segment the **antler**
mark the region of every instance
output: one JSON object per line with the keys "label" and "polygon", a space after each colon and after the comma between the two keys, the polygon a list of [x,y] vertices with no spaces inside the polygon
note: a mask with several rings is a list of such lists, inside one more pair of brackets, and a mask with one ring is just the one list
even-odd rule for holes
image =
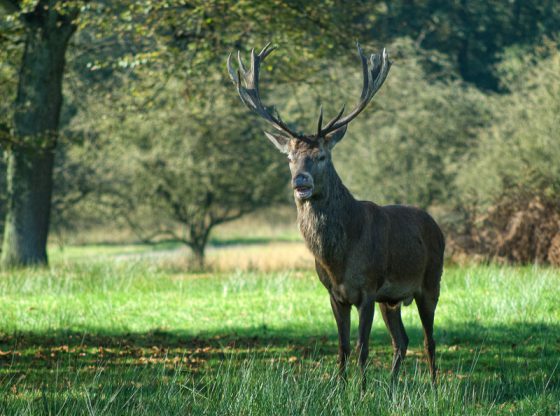
{"label": "antler", "polygon": [[[249,70],[246,70],[238,50],[238,62],[239,68],[235,71],[231,63],[231,52],[228,57],[227,66],[230,77],[236,86],[240,97],[242,101],[248,108],[268,121],[277,129],[286,133],[292,137],[297,138],[302,138],[301,135],[293,131],[283,122],[278,113],[274,108],[272,113],[265,107],[260,98],[259,87],[259,73],[260,65],[265,59],[275,48],[268,43],[257,56],[253,48],[251,52],[251,61]],[[243,87],[241,79],[245,85]]]}
{"label": "antler", "polygon": [[[227,60],[227,66],[230,77],[236,86],[241,100],[248,108],[268,121],[277,129],[297,139],[308,140],[305,136],[292,131],[282,120],[275,108],[272,113],[265,107],[261,100],[258,86],[260,65],[275,48],[268,43],[257,56],[253,49],[251,53],[251,65],[249,71],[245,67],[238,52],[238,68],[235,72],[231,62],[231,52]],[[342,117],[345,109],[344,105],[337,115],[322,128],[323,112],[321,107],[318,123],[316,138],[323,137],[347,124],[363,111],[384,82],[392,65],[384,48],[381,54],[371,54],[369,64],[358,42],[357,45],[358,53],[362,64],[363,76],[363,87],[359,102],[355,109],[346,116]]]}
{"label": "antler", "polygon": [[371,54],[369,65],[358,42],[357,44],[358,53],[361,60],[363,73],[363,87],[359,102],[355,109],[345,117],[341,118],[344,111],[344,105],[338,115],[328,122],[324,128],[321,127],[322,121],[322,109],[319,119],[317,137],[322,137],[342,127],[351,121],[364,110],[384,82],[388,74],[391,64],[384,48],[381,55],[375,54]]}

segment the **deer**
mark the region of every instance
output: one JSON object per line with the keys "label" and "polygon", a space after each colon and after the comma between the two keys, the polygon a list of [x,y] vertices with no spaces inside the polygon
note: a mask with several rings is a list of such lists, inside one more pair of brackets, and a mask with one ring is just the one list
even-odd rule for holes
{"label": "deer", "polygon": [[385,49],[367,59],[358,42],[357,48],[363,71],[363,87],[357,106],[344,117],[344,105],[335,117],[323,125],[323,110],[321,106],[316,133],[304,134],[289,127],[274,108],[269,109],[261,102],[259,87],[260,65],[275,48],[269,43],[257,54],[251,50],[249,69],[245,68],[238,50],[238,68],[234,69],[230,53],[227,62],[227,69],[242,102],[252,111],[267,121],[276,131],[264,133],[278,150],[288,157],[298,225],[307,247],[313,254],[318,277],[329,293],[332,310],[338,330],[338,373],[345,381],[347,364],[350,354],[351,306],[357,307],[359,319],[356,350],[361,371],[362,389],[366,387],[366,366],[369,353],[369,342],[376,302],[392,340],[393,354],[390,380],[395,381],[407,352],[409,340],[401,319],[401,308],[415,301],[423,328],[424,343],[432,384],[436,384],[436,346],[433,335],[435,310],[438,302],[444,259],[445,242],[443,233],[436,222],[426,211],[406,205],[379,206],[373,202],[357,200],[344,185],[333,164],[331,151],[344,137],[349,123],[365,109],[386,79],[392,64]]}

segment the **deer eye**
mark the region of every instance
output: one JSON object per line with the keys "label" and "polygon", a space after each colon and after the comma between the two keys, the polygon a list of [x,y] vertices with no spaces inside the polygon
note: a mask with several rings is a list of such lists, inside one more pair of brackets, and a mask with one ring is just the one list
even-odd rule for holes
{"label": "deer eye", "polygon": [[326,160],[326,156],[324,155],[320,155],[322,156],[319,156],[318,160],[320,161],[324,161]]}

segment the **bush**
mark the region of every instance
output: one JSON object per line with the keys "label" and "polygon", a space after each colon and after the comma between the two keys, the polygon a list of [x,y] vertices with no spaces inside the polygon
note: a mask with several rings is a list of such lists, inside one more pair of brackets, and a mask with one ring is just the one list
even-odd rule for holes
{"label": "bush", "polygon": [[554,261],[556,250],[552,241],[558,242],[560,229],[560,142],[558,135],[560,128],[560,53],[557,44],[548,44],[543,48],[532,54],[511,53],[502,65],[503,83],[511,90],[510,94],[494,98],[492,126],[483,132],[478,146],[471,161],[457,178],[457,186],[461,191],[461,200],[464,205],[472,207],[473,215],[478,221],[478,227],[474,231],[480,243],[479,249],[513,261],[526,263],[534,261],[545,262]]}

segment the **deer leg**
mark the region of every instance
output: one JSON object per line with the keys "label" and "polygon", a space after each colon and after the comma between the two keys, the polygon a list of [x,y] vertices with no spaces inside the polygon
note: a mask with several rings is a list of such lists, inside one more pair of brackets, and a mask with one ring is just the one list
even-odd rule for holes
{"label": "deer leg", "polygon": [[346,366],[350,352],[350,327],[351,305],[338,302],[331,295],[330,299],[331,305],[338,329],[338,335],[339,347],[338,352],[339,374],[342,379],[346,381]]}
{"label": "deer leg", "polygon": [[402,322],[401,313],[401,307],[400,305],[395,308],[391,308],[385,303],[379,303],[380,310],[387,328],[392,339],[393,351],[394,351],[392,365],[391,376],[393,381],[396,381],[402,362],[406,355],[409,340]]}
{"label": "deer leg", "polygon": [[429,365],[432,382],[436,383],[436,375],[437,371],[435,359],[435,353],[436,347],[433,335],[433,327],[435,311],[437,304],[437,298],[433,299],[433,298],[423,294],[415,298],[423,328],[424,334],[424,349],[427,356]]}
{"label": "deer leg", "polygon": [[366,300],[359,306],[359,317],[358,342],[356,348],[359,358],[359,362],[362,379],[362,392],[364,392],[366,388],[366,365],[369,352],[369,339],[371,331],[375,308],[375,303],[371,300]]}

